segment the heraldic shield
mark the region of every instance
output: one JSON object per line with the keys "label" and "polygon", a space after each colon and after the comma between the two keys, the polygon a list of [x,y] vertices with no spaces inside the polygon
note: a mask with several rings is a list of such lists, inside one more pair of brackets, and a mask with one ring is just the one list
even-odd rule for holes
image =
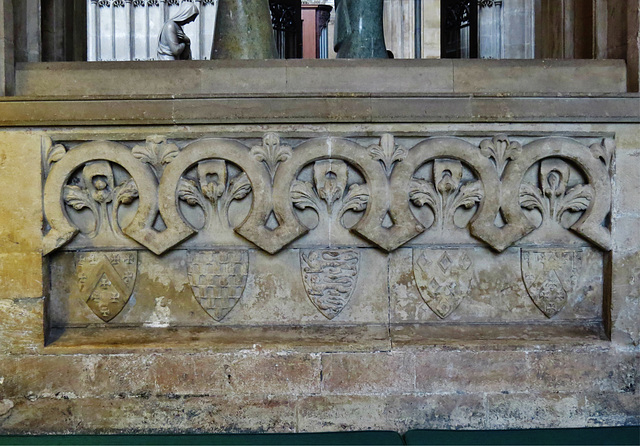
{"label": "heraldic shield", "polygon": [[124,252],[80,252],[75,254],[76,268],[77,277],[80,294],[92,311],[105,322],[109,322],[121,312],[130,299],[134,286],[137,274],[138,254],[135,250]]}
{"label": "heraldic shield", "polygon": [[325,250],[318,250],[300,251],[300,258],[303,283],[308,296],[316,308],[328,319],[333,319],[342,311],[350,299],[356,286],[359,267],[360,255],[358,251],[350,249],[329,249]]}
{"label": "heraldic shield", "polygon": [[195,298],[207,313],[218,322],[222,321],[235,306],[243,295],[247,280],[249,261],[248,250],[204,250],[202,251],[189,251],[187,269],[188,279]]}
{"label": "heraldic shield", "polygon": [[523,280],[529,295],[536,306],[549,318],[553,317],[565,307],[568,297],[573,291],[576,285],[582,262],[582,252],[578,250],[530,250],[522,249],[521,254],[521,267]]}
{"label": "heraldic shield", "polygon": [[413,267],[415,280],[422,298],[432,311],[439,317],[443,319],[450,315],[460,304],[463,299],[469,294],[474,272],[473,263],[470,256],[470,249],[413,249]]}

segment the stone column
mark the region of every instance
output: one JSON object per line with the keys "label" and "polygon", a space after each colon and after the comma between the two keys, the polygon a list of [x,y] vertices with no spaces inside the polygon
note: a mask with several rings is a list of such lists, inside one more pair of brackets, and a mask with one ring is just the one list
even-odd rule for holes
{"label": "stone column", "polygon": [[213,46],[211,55],[211,59],[273,59],[278,57],[273,32],[268,0],[219,0]]}
{"label": "stone column", "polygon": [[13,94],[15,85],[15,61],[14,48],[13,5],[11,0],[0,0],[0,92],[0,96],[5,96]]}

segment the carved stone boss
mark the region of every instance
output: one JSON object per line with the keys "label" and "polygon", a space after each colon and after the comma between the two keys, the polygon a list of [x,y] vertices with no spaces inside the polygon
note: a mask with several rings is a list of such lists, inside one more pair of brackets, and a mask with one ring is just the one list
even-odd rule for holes
{"label": "carved stone boss", "polygon": [[[534,231],[542,237],[569,229],[605,252],[611,248],[611,237],[606,222],[611,206],[611,167],[615,146],[608,138],[589,147],[567,137],[540,138],[524,146],[502,134],[482,141],[479,147],[462,139],[450,137],[429,138],[408,149],[397,144],[391,134],[382,135],[379,144],[365,148],[352,140],[332,137],[307,140],[293,149],[281,143],[278,134],[265,134],[261,145],[249,147],[234,139],[202,139],[181,148],[162,137],[152,137],[132,149],[120,143],[105,141],[86,142],[69,150],[47,139],[45,153],[48,173],[44,190],[44,209],[49,228],[42,245],[45,256],[66,245],[80,234],[97,251],[76,255],[77,273],[91,310],[106,323],[125,306],[134,287],[137,267],[114,262],[117,258],[136,259],[140,244],[158,256],[195,235],[203,249],[190,249],[187,276],[196,299],[214,320],[221,321],[241,299],[250,266],[247,248],[220,246],[219,239],[239,236],[272,255],[309,232],[326,230],[329,234],[351,234],[383,250],[394,251],[425,231],[450,239],[447,245],[455,245],[459,234],[467,233],[500,253]],[[361,254],[350,246],[335,246],[328,242],[329,249],[300,249],[301,278],[310,300],[324,316],[331,320],[343,310],[356,287]],[[466,248],[414,249],[414,277],[425,303],[442,319],[454,311],[472,286],[473,254]],[[561,311],[580,271],[580,250],[557,248],[521,249],[522,278],[534,303],[549,318]],[[234,224],[228,212],[234,201],[252,200],[247,217]],[[198,228],[185,215],[183,206],[202,209],[205,224]],[[92,216],[93,223],[82,228],[72,217],[74,212]],[[318,224],[314,227],[302,222],[300,211],[316,213]],[[430,223],[416,217],[416,209],[427,208],[433,217]],[[455,220],[459,208],[473,214],[462,226]],[[135,207],[134,216],[125,219],[120,211],[122,207]],[[105,254],[100,248],[123,248],[118,253]],[[532,182],[526,172],[536,168],[537,180]],[[417,173],[428,167],[427,179]]]}

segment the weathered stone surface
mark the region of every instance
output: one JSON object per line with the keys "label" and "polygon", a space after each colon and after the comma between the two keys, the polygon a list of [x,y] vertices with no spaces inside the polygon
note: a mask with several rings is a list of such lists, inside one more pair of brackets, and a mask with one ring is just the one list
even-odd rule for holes
{"label": "weathered stone surface", "polygon": [[535,352],[528,354],[532,373],[529,384],[533,390],[544,391],[571,392],[576,382],[580,382],[584,391],[631,393],[636,392],[637,381],[640,370],[638,370],[638,353],[632,351],[628,352],[611,350],[600,351],[596,349],[577,349],[577,351],[563,352],[559,351]]}
{"label": "weathered stone surface", "polygon": [[525,425],[531,428],[567,428],[584,426],[586,421],[585,415],[581,410],[582,396],[571,393],[541,393],[535,394],[515,393],[513,394],[490,394],[486,396],[485,406],[488,410],[487,423],[495,429],[513,429]]}
{"label": "weathered stone surface", "polygon": [[640,205],[638,205],[637,192],[640,188],[640,177],[638,174],[638,165],[640,158],[640,150],[619,150],[616,159],[616,193],[617,201],[614,207],[617,213],[640,213]]}
{"label": "weathered stone surface", "polygon": [[0,253],[0,299],[6,298],[10,299],[15,298],[34,298],[43,296],[43,284],[44,280],[42,255],[38,252],[30,253],[25,253],[18,252],[14,253]]}
{"label": "weathered stone surface", "polygon": [[527,357],[527,353],[519,351],[490,351],[474,352],[444,349],[436,349],[422,352],[416,354],[416,391],[430,393],[475,393],[488,392],[493,393],[522,391],[530,388],[530,366]]}
{"label": "weathered stone surface", "polygon": [[418,396],[404,396],[398,395],[373,397],[369,396],[340,395],[330,396],[314,396],[306,398],[298,403],[299,430],[312,432],[352,430],[379,430],[388,429],[402,432],[420,427],[438,429],[454,427],[458,429],[480,429],[484,424],[484,415],[482,407],[482,395],[435,395],[427,394]]}
{"label": "weathered stone surface", "polygon": [[43,307],[44,303],[42,299],[0,299],[0,354],[12,354],[35,353],[40,352],[44,345],[44,312]]}
{"label": "weathered stone surface", "polygon": [[415,372],[415,362],[413,356],[402,352],[381,353],[356,355],[348,354],[332,354],[322,355],[323,389],[324,393],[357,394],[389,394],[410,392],[414,390]]}
{"label": "weathered stone surface", "polygon": [[233,397],[222,396],[207,398],[190,397],[166,398],[153,398],[145,397],[125,399],[36,399],[32,401],[25,399],[14,401],[14,407],[0,418],[0,431],[4,434],[38,434],[55,433],[59,434],[104,433],[157,433],[188,432],[193,433],[294,432],[296,424],[294,404],[286,399],[266,396],[252,397]]}

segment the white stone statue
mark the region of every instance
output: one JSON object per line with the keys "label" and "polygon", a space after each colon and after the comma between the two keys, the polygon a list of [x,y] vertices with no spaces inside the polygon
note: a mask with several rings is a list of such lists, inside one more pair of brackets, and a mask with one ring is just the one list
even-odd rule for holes
{"label": "white stone statue", "polygon": [[157,55],[157,60],[191,60],[191,55],[190,40],[184,32],[182,26],[192,22],[196,19],[199,13],[197,8],[194,4],[184,1],[181,5],[176,15],[166,21],[159,36]]}

